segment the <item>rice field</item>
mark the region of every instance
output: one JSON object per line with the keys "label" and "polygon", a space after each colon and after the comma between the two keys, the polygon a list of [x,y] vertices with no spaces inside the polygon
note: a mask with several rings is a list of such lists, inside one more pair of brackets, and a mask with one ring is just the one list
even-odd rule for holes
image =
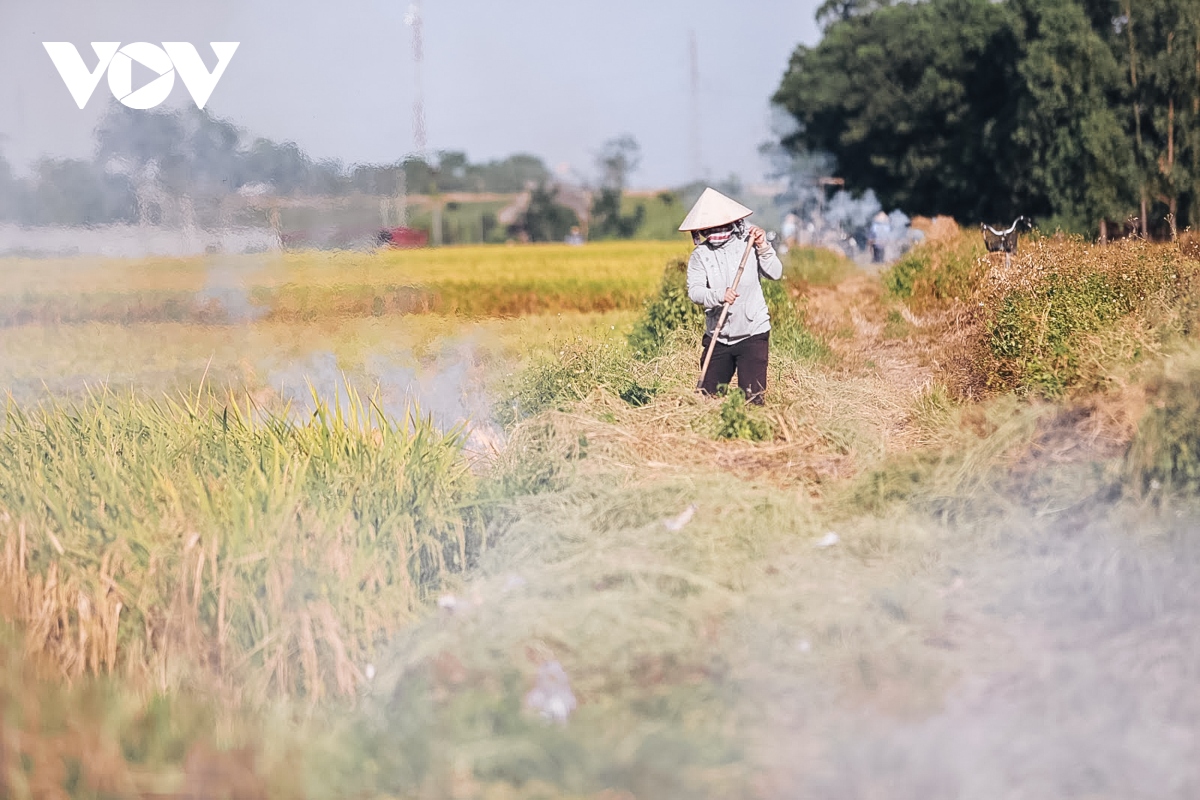
{"label": "rice field", "polygon": [[[251,688],[249,697],[353,695],[370,652],[427,604],[447,575],[465,568],[485,546],[469,455],[496,451],[504,436],[491,421],[496,383],[522,363],[567,337],[617,338],[656,281],[671,247],[620,244],[588,247],[506,247],[242,257],[214,267],[214,260],[9,262],[2,288],[13,312],[0,332],[0,378],[8,395],[0,510],[8,556],[5,578],[29,651],[50,655],[64,676],[111,673],[163,691],[213,679]],[[355,309],[353,298],[399,282],[423,291],[451,285],[480,300],[483,313],[403,313]],[[96,311],[118,302],[146,311],[174,296],[244,305],[224,320],[111,319]],[[566,311],[550,314],[486,304],[520,285],[543,297],[557,290]],[[256,292],[281,288],[319,303],[323,313],[289,315],[255,305]],[[294,605],[286,596],[298,580],[319,599]],[[210,661],[210,647],[216,659],[191,676],[179,671],[182,660]],[[605,297],[624,297],[604,312],[590,311]],[[276,586],[271,598],[255,594],[253,586]],[[225,294],[205,295],[218,282]],[[309,653],[294,665],[291,653]]]}
{"label": "rice field", "polygon": [[153,393],[193,392],[200,385],[248,392],[263,403],[308,405],[310,381],[327,397],[348,379],[367,393],[382,385],[388,412],[401,415],[406,400],[429,397],[461,419],[488,406],[484,386],[555,342],[579,334],[602,336],[627,325],[656,283],[665,260],[680,253],[677,244],[614,244],[584,246],[460,247],[433,250],[288,254],[194,259],[5,261],[0,291],[0,381],[17,400],[27,403],[43,395],[78,396],[90,385]]}
{"label": "rice field", "polygon": [[[1108,381],[1081,385],[1064,397],[1000,391],[970,399],[953,391],[962,353],[987,344],[988,327],[962,311],[963,273],[989,266],[937,242],[882,279],[820,251],[793,251],[771,302],[782,303],[765,410],[693,393],[699,338],[679,294],[677,265],[685,244],[552,245],[134,262],[7,262],[0,291],[0,378],[9,394],[0,439],[0,795],[19,798],[187,796],[419,798],[749,798],[1026,796],[1185,797],[1200,781],[1194,755],[1200,654],[1194,488],[1197,351],[1185,291],[1133,371],[1106,350]],[[1101,254],[1048,241],[1027,251],[1032,268],[1085,275],[1094,256],[1134,269],[1176,264],[1176,254],[1127,244]],[[626,341],[632,330],[653,331],[656,347]],[[1021,330],[1040,346],[1033,312]]]}
{"label": "rice field", "polygon": [[0,326],[94,322],[137,324],[160,322],[235,323],[250,320],[314,321],[319,319],[421,313],[446,313],[476,317],[504,317],[543,313],[633,310],[655,286],[664,260],[689,252],[684,245],[670,242],[638,242],[571,247],[566,245],[478,246],[370,252],[312,252],[174,259],[112,260],[68,259],[50,260],[6,259],[0,263]]}
{"label": "rice field", "polygon": [[10,403],[0,437],[0,490],[4,547],[3,582],[30,651],[57,661],[65,677],[108,673],[163,691],[207,680],[186,670],[215,667],[215,676],[250,697],[352,695],[372,648],[415,616],[449,573],[463,571],[486,546],[479,514],[472,511],[474,481],[462,457],[463,431],[441,432],[420,418],[393,420],[351,392],[348,414],[316,397],[314,418],[299,424],[261,414],[235,396],[220,404],[113,396],[100,392],[68,406],[52,404],[28,412]]}

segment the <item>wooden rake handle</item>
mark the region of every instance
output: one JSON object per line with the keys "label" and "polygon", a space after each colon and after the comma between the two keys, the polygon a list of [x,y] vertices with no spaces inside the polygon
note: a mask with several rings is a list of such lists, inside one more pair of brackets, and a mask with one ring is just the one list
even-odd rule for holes
{"label": "wooden rake handle", "polygon": [[[713,332],[703,363],[696,389],[701,389],[708,370],[719,334],[726,320],[730,307],[730,303],[724,303],[716,326]],[[735,292],[739,284],[751,251],[755,249],[751,237],[747,236],[747,245],[742,257],[731,287]]]}

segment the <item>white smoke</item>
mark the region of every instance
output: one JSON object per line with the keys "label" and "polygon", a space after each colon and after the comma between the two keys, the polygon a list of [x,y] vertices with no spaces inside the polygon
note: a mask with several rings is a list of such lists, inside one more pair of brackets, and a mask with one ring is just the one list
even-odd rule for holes
{"label": "white smoke", "polygon": [[825,220],[830,225],[840,228],[847,233],[852,235],[867,228],[871,220],[882,208],[873,191],[868,189],[860,198],[854,198],[849,192],[839,191],[829,201],[824,211]]}
{"label": "white smoke", "polygon": [[492,399],[484,384],[483,368],[474,345],[466,341],[454,341],[443,346],[437,354],[421,361],[408,351],[370,354],[358,368],[343,368],[334,353],[328,350],[314,351],[306,357],[268,370],[267,382],[290,407],[293,414],[311,416],[316,410],[314,395],[329,407],[350,411],[349,389],[353,389],[364,402],[373,398],[385,416],[403,424],[412,413],[430,419],[438,429],[446,432],[461,425],[467,430],[467,449],[488,454],[503,446],[504,434],[492,415]]}
{"label": "white smoke", "polygon": [[201,308],[215,308],[224,319],[233,324],[244,324],[253,322],[263,317],[269,309],[252,304],[250,288],[252,278],[265,268],[265,263],[258,258],[235,258],[220,254],[210,255],[205,258],[206,270],[205,284],[196,297],[196,303]]}

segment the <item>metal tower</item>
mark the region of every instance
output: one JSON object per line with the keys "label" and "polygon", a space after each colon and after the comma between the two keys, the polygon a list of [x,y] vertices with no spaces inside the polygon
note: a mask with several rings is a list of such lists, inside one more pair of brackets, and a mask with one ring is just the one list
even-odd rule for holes
{"label": "metal tower", "polygon": [[421,159],[426,159],[426,131],[423,101],[422,72],[423,52],[423,23],[421,7],[421,0],[411,0],[404,22],[412,29],[412,48],[415,88],[413,107],[413,134],[416,153]]}
{"label": "metal tower", "polygon": [[695,29],[690,29],[689,34],[690,113],[690,155],[692,176],[693,180],[699,180],[704,177],[700,133],[701,126],[700,115],[700,98],[698,49]]}

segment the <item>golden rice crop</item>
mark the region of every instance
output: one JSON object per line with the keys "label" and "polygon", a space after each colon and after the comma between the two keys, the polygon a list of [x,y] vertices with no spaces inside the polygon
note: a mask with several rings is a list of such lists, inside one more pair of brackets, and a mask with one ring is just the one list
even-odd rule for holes
{"label": "golden rice crop", "polygon": [[10,402],[0,437],[0,574],[11,605],[26,631],[26,649],[53,657],[67,676],[112,672],[164,689],[188,682],[190,666],[211,669],[260,698],[272,692],[311,696],[353,693],[372,647],[414,615],[450,572],[462,571],[485,545],[460,429],[443,434],[415,413],[406,420],[391,420],[351,391],[348,402],[331,407],[315,396],[317,412],[305,422],[267,414],[233,397],[222,403],[158,401],[100,393],[72,405],[54,403],[27,411]]}
{"label": "golden rice crop", "polygon": [[318,253],[286,254],[282,260],[284,281],[311,286],[338,284],[352,280],[369,285],[393,282],[413,282],[423,285],[454,283],[519,283],[523,281],[557,280],[567,276],[582,280],[641,283],[648,291],[655,286],[664,263],[668,258],[689,252],[690,244],[683,242],[603,242],[577,246],[554,244],[511,246],[475,246],[406,250],[391,250],[368,254],[349,251]]}
{"label": "golden rice crop", "polygon": [[127,324],[162,322],[220,322],[228,316],[227,302],[233,294],[252,318],[302,319],[438,312],[480,316],[509,316],[559,311],[604,311],[635,308],[654,287],[663,262],[688,250],[675,242],[616,242],[585,245],[477,246],[408,250],[311,252],[174,259],[102,260],[81,258],[40,261],[9,259],[2,263],[6,276],[0,287],[0,325],[77,323],[91,321]]}

